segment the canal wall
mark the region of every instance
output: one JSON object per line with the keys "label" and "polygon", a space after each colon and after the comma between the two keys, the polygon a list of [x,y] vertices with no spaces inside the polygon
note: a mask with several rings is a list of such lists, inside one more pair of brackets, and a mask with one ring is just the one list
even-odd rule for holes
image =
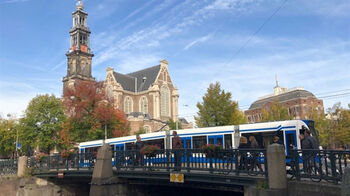
{"label": "canal wall", "polygon": [[78,196],[89,195],[89,184],[56,184],[43,179],[32,177],[19,178],[11,176],[5,177],[0,177],[0,196]]}

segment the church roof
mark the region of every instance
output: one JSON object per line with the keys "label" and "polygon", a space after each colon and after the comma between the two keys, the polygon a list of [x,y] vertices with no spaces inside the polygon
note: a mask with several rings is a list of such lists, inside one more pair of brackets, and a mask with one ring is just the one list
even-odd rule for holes
{"label": "church roof", "polygon": [[116,72],[114,72],[114,77],[116,78],[117,82],[121,84],[124,90],[135,92],[139,92],[143,91],[148,90],[150,86],[154,83],[158,74],[160,70],[160,65],[155,66],[151,67],[145,69],[134,72],[127,74],[123,74]]}
{"label": "church roof", "polygon": [[296,89],[298,90],[294,90],[283,93],[275,96],[271,96],[267,98],[261,99],[256,101],[250,106],[249,110],[251,109],[255,109],[260,108],[265,104],[269,102],[273,102],[274,100],[278,99],[279,102],[289,101],[290,100],[298,98],[306,98],[311,96],[315,97],[314,96],[311,92],[304,90]]}

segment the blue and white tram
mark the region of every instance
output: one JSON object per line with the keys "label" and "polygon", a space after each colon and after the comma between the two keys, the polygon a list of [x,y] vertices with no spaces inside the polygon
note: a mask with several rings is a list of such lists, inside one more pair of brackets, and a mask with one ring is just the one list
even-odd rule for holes
{"label": "blue and white tram", "polygon": [[[290,146],[300,149],[301,145],[299,138],[300,131],[303,126],[308,127],[313,135],[317,136],[313,126],[313,121],[303,120],[289,120],[287,121],[279,121],[249,124],[202,128],[177,130],[179,136],[182,140],[184,149],[189,148],[193,149],[200,148],[205,144],[212,144],[221,145],[226,149],[233,149],[238,147],[239,137],[243,135],[244,137],[254,136],[262,149],[264,148],[273,142],[273,137],[277,135],[283,143],[286,148],[286,154]],[[140,135],[145,144],[155,144],[163,149],[167,146],[172,147],[172,131],[167,132],[171,134],[167,136],[166,131],[161,131],[159,132],[149,133]],[[105,142],[111,145],[114,151],[133,149],[134,144],[136,141],[136,136],[128,136],[108,139]],[[88,152],[94,152],[103,144],[103,140],[96,140],[94,141],[84,142],[79,144],[79,150],[81,153]]]}

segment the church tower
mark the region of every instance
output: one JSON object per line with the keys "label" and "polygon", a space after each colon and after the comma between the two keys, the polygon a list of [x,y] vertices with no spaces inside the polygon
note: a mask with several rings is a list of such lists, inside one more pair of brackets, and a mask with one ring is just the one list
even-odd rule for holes
{"label": "church tower", "polygon": [[70,46],[69,50],[66,55],[67,57],[67,75],[63,78],[64,88],[73,84],[77,81],[95,81],[91,74],[92,59],[93,55],[89,46],[90,45],[90,41],[89,37],[91,32],[87,26],[87,13],[83,11],[84,7],[82,1],[78,0],[76,7],[76,11],[72,13],[73,21],[73,25],[69,32],[70,34]]}

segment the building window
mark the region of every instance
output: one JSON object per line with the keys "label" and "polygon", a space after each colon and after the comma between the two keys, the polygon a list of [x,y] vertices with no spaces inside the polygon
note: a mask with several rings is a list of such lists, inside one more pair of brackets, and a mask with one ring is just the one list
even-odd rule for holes
{"label": "building window", "polygon": [[124,112],[127,114],[131,113],[132,111],[133,106],[133,102],[131,98],[128,96],[127,96],[124,101]]}
{"label": "building window", "polygon": [[139,105],[140,105],[139,108],[140,106],[140,110],[143,114],[147,114],[148,112],[148,101],[146,97],[144,96],[142,97],[141,97]]}
{"label": "building window", "polygon": [[162,86],[161,89],[160,93],[161,99],[161,116],[165,116],[169,117],[170,115],[170,91],[168,87],[166,86]]}
{"label": "building window", "polygon": [[151,131],[151,130],[150,126],[146,125],[144,127],[145,133],[150,133]]}
{"label": "building window", "polygon": [[300,113],[300,108],[301,107],[297,106],[296,105],[295,110],[296,115],[299,115]]}
{"label": "building window", "polygon": [[110,84],[107,89],[107,95],[109,99],[112,99],[113,97],[113,88]]}

